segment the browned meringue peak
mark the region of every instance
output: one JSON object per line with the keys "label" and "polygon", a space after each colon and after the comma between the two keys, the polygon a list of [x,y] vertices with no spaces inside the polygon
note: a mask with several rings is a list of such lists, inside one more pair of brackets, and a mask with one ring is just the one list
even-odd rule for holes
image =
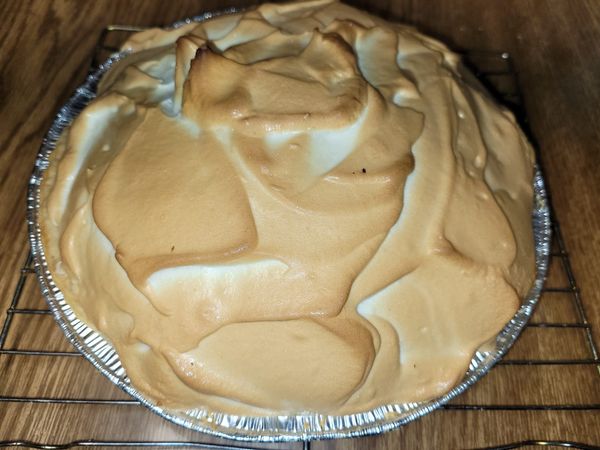
{"label": "browned meringue peak", "polygon": [[499,332],[531,285],[534,268],[530,218],[533,155],[512,117],[459,75],[457,57],[436,41],[332,0],[269,5],[168,31],[154,29],[136,35],[123,47],[135,52],[116,65],[101,82],[100,95],[61,137],[42,185],[41,226],[50,269],[74,311],[114,344],[134,386],[159,404],[177,408],[205,407],[234,414],[355,413],[383,404],[426,400],[448,391],[464,373],[474,351]]}
{"label": "browned meringue peak", "polygon": [[206,44],[206,40],[192,35],[183,36],[176,41],[176,64],[174,76],[174,81],[175,85],[173,97],[173,104],[172,111],[174,115],[180,114],[183,96],[184,84],[188,76],[191,64],[194,58],[198,49]]}
{"label": "browned meringue peak", "polygon": [[207,49],[199,51],[192,63],[184,93],[183,114],[198,122],[202,127],[210,127],[215,124],[229,126],[248,135],[262,136],[267,132],[277,132],[339,128],[356,121],[366,104],[367,84],[359,75],[354,54],[345,42],[336,35],[325,35],[316,31],[308,46],[297,56],[274,58],[248,65],[236,63]]}
{"label": "browned meringue peak", "polygon": [[112,92],[100,100],[92,102],[64,134],[52,157],[60,160],[60,166],[48,171],[45,176],[46,186],[51,186],[47,200],[48,218],[54,227],[64,228],[71,213],[81,207],[89,198],[90,191],[97,182],[98,178],[97,168],[103,168],[114,156],[109,150],[126,142],[131,131],[141,120],[140,114],[134,103],[129,98]]}
{"label": "browned meringue peak", "polygon": [[[214,138],[206,132],[198,136],[186,130],[174,120],[167,119],[159,110],[151,109],[125,145],[111,163],[96,189],[93,204],[94,216],[99,227],[110,240],[115,248],[117,259],[136,285],[161,268],[178,265],[217,261],[239,256],[255,246],[257,236],[247,197],[241,182],[223,153],[215,149]],[[135,179],[130,176],[132,168],[137,168]]]}
{"label": "browned meringue peak", "polygon": [[298,55],[307,47],[313,36],[313,30],[295,34],[289,34],[277,29],[263,38],[238,44],[221,52],[224,57],[242,64],[252,64],[261,61],[273,58],[279,58]]}
{"label": "browned meringue peak", "polygon": [[224,326],[215,333],[202,340],[198,347],[186,353],[168,355],[172,368],[188,386],[195,390],[229,398],[233,389],[236,393],[237,399],[251,405],[260,405],[271,410],[292,411],[329,410],[333,405],[341,406],[363,382],[374,356],[374,348],[369,344],[372,338],[368,330],[359,323],[337,318],[320,322],[308,319],[288,321],[250,322],[239,322]]}
{"label": "browned meringue peak", "polygon": [[99,84],[98,91],[99,95],[111,91],[127,96],[139,104],[148,105],[153,105],[164,102],[170,103],[172,98],[174,85],[171,73],[176,60],[169,48],[162,47],[145,50],[130,56],[131,60],[126,61],[117,61],[111,69]]}

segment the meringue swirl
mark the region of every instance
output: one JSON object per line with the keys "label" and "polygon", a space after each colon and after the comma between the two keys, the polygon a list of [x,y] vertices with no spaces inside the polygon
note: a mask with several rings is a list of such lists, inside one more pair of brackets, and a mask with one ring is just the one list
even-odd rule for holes
{"label": "meringue swirl", "polygon": [[531,224],[533,153],[511,114],[497,105],[462,66],[458,57],[441,44],[405,26],[393,24],[332,0],[313,0],[289,4],[265,4],[251,10],[169,30],[154,29],[135,34],[122,48],[132,53],[116,64],[100,83],[98,96],[62,135],[42,183],[41,233],[54,279],[77,314],[114,344],[133,385],[159,405],[185,409],[202,405],[232,414],[253,415],[312,412],[340,414],[362,411],[384,404],[427,400],[445,393],[461,379],[475,351],[496,335],[513,314],[532,284],[535,270]]}

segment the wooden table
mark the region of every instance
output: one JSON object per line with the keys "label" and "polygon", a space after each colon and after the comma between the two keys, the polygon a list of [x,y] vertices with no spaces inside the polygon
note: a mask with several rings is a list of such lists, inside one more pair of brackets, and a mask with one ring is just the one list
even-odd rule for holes
{"label": "wooden table", "polygon": [[[479,0],[352,1],[381,15],[408,21],[458,48],[508,51],[515,62],[531,132],[537,141],[556,216],[561,226],[581,301],[597,344],[600,340],[600,197],[600,3],[595,0],[509,0],[486,2]],[[40,143],[58,108],[84,79],[99,34],[107,24],[160,25],[210,9],[245,4],[241,1],[80,0],[76,1],[0,0],[0,68],[0,253],[0,326],[3,322],[28,251],[25,222],[25,201],[27,182]],[[524,334],[506,360],[568,360],[565,364],[500,365],[466,394],[453,401],[451,407],[433,413],[401,429],[379,436],[349,441],[314,442],[311,448],[474,448],[494,446],[531,439],[571,441],[600,445],[600,377],[597,365],[581,363],[592,358],[586,339],[586,328],[572,325],[581,322],[574,293],[559,290],[570,285],[562,263],[567,258],[554,257],[548,287],[558,289],[544,294],[533,321],[539,323],[571,323],[568,327],[530,327]],[[40,443],[67,443],[78,440],[193,441],[217,441],[170,424],[137,405],[61,403],[60,398],[115,400],[127,398],[80,357],[67,355],[72,349],[48,315],[27,313],[28,309],[45,308],[32,276],[25,276],[22,291],[0,359],[0,440],[27,440]],[[461,408],[456,405],[483,405],[483,410]],[[60,353],[51,357],[31,351],[41,350]],[[300,444],[275,446],[279,448],[301,448]],[[47,398],[49,402],[31,402],[31,398]]]}

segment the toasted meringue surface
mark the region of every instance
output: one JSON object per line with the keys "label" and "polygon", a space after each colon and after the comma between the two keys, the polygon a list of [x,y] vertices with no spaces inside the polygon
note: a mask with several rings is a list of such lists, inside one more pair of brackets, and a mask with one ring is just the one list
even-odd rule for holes
{"label": "toasted meringue surface", "polygon": [[461,379],[475,351],[496,335],[513,314],[532,284],[535,268],[531,225],[533,153],[511,114],[497,105],[479,86],[469,84],[457,57],[441,44],[405,26],[390,23],[335,1],[314,0],[285,4],[265,4],[251,10],[169,30],[154,29],[135,34],[123,47],[133,53],[114,66],[99,85],[99,94],[64,133],[52,156],[41,187],[41,228],[48,263],[57,284],[76,313],[113,343],[134,386],[160,405],[183,409],[200,405],[236,415],[291,414],[309,412],[340,414],[364,411],[382,404],[415,402],[440,396]]}

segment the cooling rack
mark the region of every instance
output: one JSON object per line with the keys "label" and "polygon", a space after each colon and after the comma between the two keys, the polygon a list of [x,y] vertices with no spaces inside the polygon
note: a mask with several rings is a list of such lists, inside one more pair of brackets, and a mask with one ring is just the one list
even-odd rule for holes
{"label": "cooling rack", "polygon": [[[514,348],[492,371],[545,367],[558,371],[586,367],[589,389],[597,389],[600,381],[600,359],[582,301],[557,218],[553,217],[554,240],[548,280],[533,318]],[[0,393],[0,411],[8,404],[28,404],[28,413],[35,417],[35,408],[46,407],[56,408],[59,415],[63,406],[80,405],[112,406],[119,409],[142,408],[136,401],[118,394],[102,396],[89,392],[59,395],[29,388],[22,392],[11,392],[10,379],[26,376],[44,359],[44,367],[57,366],[71,359],[83,359],[79,353],[64,346],[48,345],[48,337],[35,337],[41,322],[54,320],[37,289],[32,257],[28,255],[22,267],[14,268],[20,272],[14,291],[0,294],[12,297],[0,330],[0,373],[10,381]],[[260,449],[269,448],[310,449],[311,442],[287,444],[251,446],[202,440],[202,435],[193,434],[193,439],[165,439],[157,440],[139,439],[85,438],[62,443],[37,441],[34,434],[10,440],[0,440],[0,447],[22,447],[46,449],[65,449],[78,447],[175,448],[196,448],[218,450]],[[527,120],[518,81],[518,75],[510,55],[504,52],[470,49],[463,52],[465,62],[483,84],[513,111],[526,130]],[[513,411],[548,410],[588,411],[593,414],[600,410],[600,402],[521,402],[517,404],[505,404],[484,398],[471,398],[468,392],[441,408],[442,412],[455,410],[488,411],[508,410]],[[128,34],[141,28],[115,25],[103,30],[91,59],[90,71],[94,70],[109,54],[118,50],[118,44]],[[533,439],[491,447],[485,449],[513,449],[535,446],[547,446],[592,449],[600,448],[592,444],[566,441]],[[76,372],[63,382],[68,383],[77,378]],[[556,342],[560,342],[561,350],[557,350]]]}

